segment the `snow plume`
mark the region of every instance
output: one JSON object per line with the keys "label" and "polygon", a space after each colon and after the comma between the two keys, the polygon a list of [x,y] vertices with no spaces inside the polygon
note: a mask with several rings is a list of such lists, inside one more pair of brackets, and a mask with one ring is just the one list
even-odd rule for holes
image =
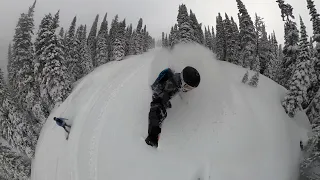
{"label": "snow plume", "polygon": [[[151,67],[149,73],[149,86],[153,83],[161,71],[166,68],[170,68],[179,74],[186,66],[191,66],[198,70],[201,77],[201,81],[197,90],[202,91],[208,95],[214,92],[219,93],[221,92],[216,92],[224,87],[223,82],[224,76],[219,67],[220,65],[214,57],[214,54],[208,49],[201,45],[193,43],[183,43],[175,45],[174,50],[169,50],[164,48],[157,52],[151,64]],[[183,96],[187,96],[193,93],[187,93]],[[213,87],[212,84],[218,85]]]}

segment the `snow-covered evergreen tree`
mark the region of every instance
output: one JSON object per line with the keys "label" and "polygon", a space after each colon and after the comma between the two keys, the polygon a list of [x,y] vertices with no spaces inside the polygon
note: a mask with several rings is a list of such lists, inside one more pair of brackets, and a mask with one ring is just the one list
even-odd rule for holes
{"label": "snow-covered evergreen tree", "polygon": [[112,60],[113,56],[113,49],[115,41],[117,36],[119,25],[119,20],[118,20],[119,18],[117,14],[114,19],[112,21],[110,29],[109,38],[108,37],[109,43],[109,59]]}
{"label": "snow-covered evergreen tree", "polygon": [[220,12],[216,18],[216,50],[217,58],[220,60],[225,61],[226,57],[226,45],[225,30],[223,21],[221,16],[220,14]]}
{"label": "snow-covered evergreen tree", "polygon": [[268,57],[271,46],[268,40],[268,36],[266,31],[264,21],[263,23],[263,18],[260,17],[256,14],[255,26],[256,30],[256,54],[259,58],[260,62],[260,68],[261,66],[260,72],[264,74],[266,74],[265,71],[270,60]]}
{"label": "snow-covered evergreen tree", "polygon": [[201,27],[202,25],[200,22],[199,24],[195,14],[194,14],[191,9],[190,12],[190,24],[192,28],[194,31],[194,39],[195,37],[194,41],[200,44],[204,44],[204,35]]}
{"label": "snow-covered evergreen tree", "polygon": [[9,44],[7,56],[8,63],[7,65],[8,77],[8,81],[9,85],[13,85],[12,84],[13,79],[12,79],[14,75],[13,68],[12,69],[13,63],[12,52],[12,48],[11,44]]}
{"label": "snow-covered evergreen tree", "polygon": [[248,84],[248,85],[253,87],[257,87],[259,82],[259,77],[260,73],[256,71],[256,72],[252,78],[250,80]]}
{"label": "snow-covered evergreen tree", "polygon": [[[137,35],[136,30],[133,30],[132,35],[129,42],[129,55],[134,55],[136,54],[135,41],[137,37],[136,37]],[[164,41],[165,40],[161,41],[161,45],[163,48],[163,43]]]}
{"label": "snow-covered evergreen tree", "polygon": [[[115,36],[115,40],[113,44],[112,59],[114,61],[118,61],[123,59],[125,55],[125,32],[126,24],[124,19],[123,21],[119,23],[117,35]],[[143,44],[142,39],[143,41],[142,32],[140,35],[141,41],[139,41],[139,45],[140,45],[139,49],[142,54],[141,50],[142,52],[143,50]]]}
{"label": "snow-covered evergreen tree", "polygon": [[171,39],[171,41],[169,45],[172,49],[176,43],[177,44],[179,41],[179,35],[178,26],[176,23],[173,27],[173,31],[170,33]]}
{"label": "snow-covered evergreen tree", "polygon": [[60,29],[59,36],[62,38],[64,38],[64,28],[62,26]]}
{"label": "snow-covered evergreen tree", "polygon": [[0,108],[2,105],[6,95],[5,91],[6,87],[6,83],[4,78],[4,74],[1,68],[0,69]]}
{"label": "snow-covered evergreen tree", "polygon": [[312,137],[309,139],[307,144],[304,149],[305,153],[306,154],[304,159],[300,166],[300,176],[305,179],[310,180],[318,180],[320,177],[320,173],[319,169],[320,165],[320,127],[319,123],[313,123],[312,126]]}
{"label": "snow-covered evergreen tree", "polygon": [[[212,41],[211,43],[212,45],[211,44],[212,50],[215,54],[216,52],[216,38],[214,28],[213,26],[211,32],[212,37]],[[208,30],[209,32],[209,29]]]}
{"label": "snow-covered evergreen tree", "polygon": [[96,67],[97,65],[95,57],[96,57],[96,53],[97,39],[97,30],[98,26],[99,14],[98,14],[95,19],[92,26],[89,34],[88,37],[87,41],[89,49],[90,49],[90,53],[92,61],[93,67]]}
{"label": "snow-covered evergreen tree", "polygon": [[35,149],[38,137],[40,131],[37,122],[18,106],[14,99],[12,88],[11,86],[6,86],[5,89],[0,89],[4,93],[4,97],[2,105],[0,108],[1,113],[0,116],[0,136],[8,142],[10,146],[17,150],[23,156],[27,158],[34,158]]}
{"label": "snow-covered evergreen tree", "polygon": [[239,48],[238,39],[238,32],[237,28],[234,24],[233,17],[231,22],[227,14],[225,14],[224,27],[225,43],[226,61],[230,62],[234,64],[239,64],[238,58],[239,60],[238,53]]}
{"label": "snow-covered evergreen tree", "polygon": [[206,27],[205,26],[205,35],[204,33],[205,37],[205,45],[208,49],[212,50],[213,46],[212,48],[212,36],[209,28],[208,26],[208,31]]}
{"label": "snow-covered evergreen tree", "polygon": [[72,21],[69,29],[67,34],[66,41],[65,45],[66,43],[65,49],[66,57],[64,61],[62,62],[64,66],[68,69],[67,74],[68,72],[68,77],[72,78],[70,79],[71,83],[75,82],[76,81],[80,78],[81,74],[79,63],[79,54],[78,50],[79,42],[77,38],[76,37],[76,27],[77,17],[74,17],[73,21]]}
{"label": "snow-covered evergreen tree", "polygon": [[51,31],[48,32],[49,34],[44,50],[39,59],[44,59],[44,66],[42,71],[40,87],[40,94],[45,104],[50,111],[56,106],[61,104],[66,98],[69,94],[71,90],[71,86],[70,77],[68,77],[67,70],[63,63],[65,60],[65,56],[64,47],[60,38],[60,37],[55,34],[55,31],[58,26],[58,18],[54,18],[51,28]]}
{"label": "snow-covered evergreen tree", "polygon": [[136,29],[134,34],[132,38],[132,42],[133,44],[131,45],[133,49],[133,53],[136,54],[142,54],[143,52],[143,35],[142,33],[143,29],[142,31],[143,22],[142,18],[140,18]]}
{"label": "snow-covered evergreen tree", "polygon": [[25,97],[27,96],[28,92],[32,89],[34,81],[33,72],[33,60],[34,56],[32,38],[34,26],[34,10],[36,3],[36,1],[29,9],[28,13],[22,13],[18,21],[15,31],[13,42],[12,54],[13,56],[11,66],[11,70],[12,76],[11,78],[12,82],[11,86],[14,91],[15,99],[19,104],[22,108],[26,108],[31,102],[27,102]]}
{"label": "snow-covered evergreen tree", "polygon": [[295,69],[296,62],[298,55],[298,50],[299,32],[296,26],[296,23],[291,20],[295,18],[294,17],[292,13],[292,9],[291,5],[287,4],[286,3],[285,5],[283,0],[278,0],[279,7],[281,10],[283,21],[286,16],[285,29],[285,41],[284,45],[283,50],[284,55],[283,62],[281,69],[280,78],[280,84],[287,88],[288,88],[290,83],[289,81],[293,74]]}
{"label": "snow-covered evergreen tree", "polygon": [[312,59],[316,57],[316,51],[314,45],[314,43],[312,37],[310,37],[309,44],[310,57],[312,58]]}
{"label": "snow-covered evergreen tree", "polygon": [[242,79],[242,83],[245,83],[243,84],[247,83],[249,74],[248,70],[244,75]]}
{"label": "snow-covered evergreen tree", "polygon": [[[314,66],[318,80],[318,82],[312,85],[311,89],[308,94],[311,100],[315,95],[316,93],[319,89],[320,83],[320,14],[318,13],[313,0],[307,0],[307,7],[309,10],[309,14],[310,14],[313,27],[313,36],[311,41],[310,39],[310,54],[312,55],[313,59]],[[313,45],[314,41],[316,44],[315,48],[313,51]]]}
{"label": "snow-covered evergreen tree", "polygon": [[194,42],[194,41],[196,38],[194,34],[195,34],[195,32],[191,24],[191,21],[189,16],[188,13],[186,5],[183,4],[179,6],[179,10],[177,18],[179,34],[178,33],[179,38],[179,42],[187,43],[190,42]]}
{"label": "snow-covered evergreen tree", "polygon": [[317,93],[310,104],[306,110],[306,114],[308,115],[309,119],[309,120],[311,123],[315,123],[319,121],[320,113],[320,91],[319,89]]}
{"label": "snow-covered evergreen tree", "polygon": [[91,72],[93,68],[92,61],[90,53],[90,50],[87,44],[86,31],[86,26],[80,25],[77,32],[77,39],[79,39],[80,45],[79,47],[80,61],[82,76],[84,76],[90,72]]}
{"label": "snow-covered evergreen tree", "polygon": [[43,104],[41,99],[40,96],[40,86],[42,79],[42,72],[46,62],[45,61],[45,57],[44,59],[43,54],[44,52],[47,47],[47,41],[48,41],[50,37],[53,20],[52,14],[48,14],[43,18],[40,24],[35,43],[35,51],[36,53],[34,66],[34,70],[35,86],[33,86],[34,94],[33,96],[29,96],[29,98],[33,98],[34,100],[34,104],[32,108],[32,111],[35,117],[40,120],[42,124],[45,122],[47,116],[49,115],[50,111],[47,107],[47,106]]}
{"label": "snow-covered evergreen tree", "polygon": [[317,13],[317,9],[315,8],[314,1],[312,0],[307,0],[307,8],[309,9],[309,13],[311,17],[311,19],[313,26],[314,40],[318,42],[319,44],[320,40],[320,14]]}
{"label": "snow-covered evergreen tree", "polygon": [[275,53],[270,50],[267,56],[268,62],[267,66],[264,72],[265,75],[270,78],[276,82],[278,82],[278,78],[280,70],[279,68],[281,65],[281,63],[278,58],[277,58]]}
{"label": "snow-covered evergreen tree", "polygon": [[126,57],[128,55],[130,55],[130,46],[131,46],[130,42],[132,37],[133,29],[132,24],[130,24],[128,28],[127,26],[125,37],[125,53]]}
{"label": "snow-covered evergreen tree", "polygon": [[106,14],[101,24],[97,39],[96,60],[97,66],[99,66],[108,62],[109,61],[108,58],[109,58],[108,53],[108,43],[107,39],[108,29],[107,14]]}
{"label": "snow-covered evergreen tree", "polygon": [[[143,35],[142,33],[143,37],[143,52],[146,52],[148,49],[148,34],[146,25],[144,26]],[[169,46],[169,43],[168,44]]]}
{"label": "snow-covered evergreen tree", "polygon": [[308,41],[306,32],[306,28],[300,16],[301,34],[301,36],[299,45],[299,49],[298,64],[291,80],[290,81],[289,91],[282,104],[285,109],[286,113],[291,117],[294,117],[297,111],[302,110],[301,104],[306,101],[307,101],[307,90],[311,85],[312,81],[312,77],[314,73],[314,70],[309,56],[308,47]]}
{"label": "snow-covered evergreen tree", "polygon": [[2,174],[9,180],[28,180],[30,179],[31,171],[31,160],[26,158],[22,156],[9,146],[3,143],[3,139],[0,139],[0,169],[6,174]]}
{"label": "snow-covered evergreen tree", "polygon": [[237,0],[238,7],[239,11],[239,20],[240,32],[239,34],[241,51],[240,54],[241,61],[243,61],[243,67],[244,67],[248,68],[249,66],[252,70],[252,67],[256,58],[255,49],[256,51],[256,44],[255,42],[256,38],[255,29],[253,23],[249,14],[245,6],[242,2],[241,0]]}

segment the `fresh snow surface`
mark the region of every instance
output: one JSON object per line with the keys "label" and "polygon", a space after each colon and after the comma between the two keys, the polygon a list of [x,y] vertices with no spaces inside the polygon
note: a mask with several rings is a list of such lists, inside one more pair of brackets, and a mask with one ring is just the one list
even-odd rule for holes
{"label": "fresh snow surface", "polygon": [[[215,56],[202,47],[193,45],[177,46],[172,53],[162,49],[154,50],[139,56],[133,56],[121,61],[109,63],[101,66],[81,80],[74,89],[72,93],[63,104],[52,112],[41,132],[32,169],[32,180],[165,180],[236,180],[296,180],[298,175],[298,166],[301,155],[299,144],[300,140],[305,141],[310,128],[306,115],[300,111],[293,120],[285,114],[280,102],[284,98],[286,90],[271,80],[261,75],[258,87],[253,88],[240,82],[247,69],[215,60]],[[168,110],[168,116],[163,125],[158,150],[146,145],[144,139],[147,133],[149,105],[152,93],[149,86],[163,68],[170,67],[178,71],[187,65],[191,65],[198,69],[201,75],[201,82],[198,88],[190,92],[176,96],[171,100],[173,108]],[[57,126],[53,120],[54,116],[68,118],[72,127],[69,141],[65,139],[66,134],[62,128]],[[250,71],[249,80],[255,72]]]}

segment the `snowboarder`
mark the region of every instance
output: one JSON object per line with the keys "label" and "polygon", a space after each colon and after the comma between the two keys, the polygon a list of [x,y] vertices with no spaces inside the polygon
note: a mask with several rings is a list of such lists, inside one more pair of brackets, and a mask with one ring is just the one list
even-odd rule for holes
{"label": "snowboarder", "polygon": [[68,134],[66,139],[68,139],[70,131],[66,128],[67,126],[70,130],[71,128],[72,127],[65,122],[65,121],[69,119],[63,118],[59,118],[55,117],[53,118],[57,125],[63,127],[61,128],[65,128],[64,129],[67,133]]}
{"label": "snowboarder", "polygon": [[149,120],[148,131],[148,137],[144,140],[147,144],[154,147],[158,147],[158,142],[161,131],[161,126],[163,121],[167,116],[166,109],[171,108],[171,104],[170,99],[180,91],[187,92],[199,86],[200,80],[200,74],[194,67],[186,66],[181,73],[175,73],[172,69],[168,68],[164,70],[160,73],[158,77],[155,81],[151,86],[153,93],[152,97],[152,101],[150,104]]}

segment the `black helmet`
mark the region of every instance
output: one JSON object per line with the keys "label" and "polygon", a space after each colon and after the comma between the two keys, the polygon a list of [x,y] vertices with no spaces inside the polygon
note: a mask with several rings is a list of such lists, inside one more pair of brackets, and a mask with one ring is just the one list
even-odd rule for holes
{"label": "black helmet", "polygon": [[52,118],[55,120],[56,120],[56,117]]}
{"label": "black helmet", "polygon": [[186,67],[182,70],[182,73],[183,81],[190,86],[195,88],[196,86],[197,88],[200,82],[200,75],[198,71],[195,68],[188,66]]}

